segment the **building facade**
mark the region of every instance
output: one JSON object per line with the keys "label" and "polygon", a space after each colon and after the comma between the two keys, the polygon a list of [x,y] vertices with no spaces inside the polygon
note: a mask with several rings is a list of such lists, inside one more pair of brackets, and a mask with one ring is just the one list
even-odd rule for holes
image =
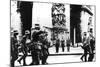
{"label": "building facade", "polygon": [[43,30],[44,30],[48,32],[48,38],[49,40],[53,40],[57,37],[61,40],[63,37],[65,41],[69,35],[70,38],[73,46],[77,43],[79,43],[83,40],[82,39],[83,32],[87,32],[91,29],[93,30],[93,34],[95,37],[95,10],[94,12],[95,7],[91,5],[92,6],[84,5],[76,5],[70,4],[54,3],[50,3],[34,2],[17,1],[11,1],[11,31],[14,30],[18,30],[19,34],[19,40],[21,36],[24,35],[25,31],[25,30],[29,30],[31,33],[32,28],[36,27],[33,25],[38,24],[39,24],[42,31]]}

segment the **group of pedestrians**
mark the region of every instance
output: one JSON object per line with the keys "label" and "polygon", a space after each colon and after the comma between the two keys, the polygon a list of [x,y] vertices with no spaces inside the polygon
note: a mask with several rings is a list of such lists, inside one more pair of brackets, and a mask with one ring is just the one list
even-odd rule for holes
{"label": "group of pedestrians", "polygon": [[[67,39],[65,43],[65,40],[62,38],[61,42],[60,40],[57,36],[55,45],[56,51],[57,54],[59,51],[60,46],[61,48],[63,53],[65,50],[65,46],[66,48],[67,46],[67,51],[70,52],[70,47],[71,41],[69,37]],[[65,45],[66,42],[66,46]],[[61,44],[62,45],[60,45],[60,44]]]}
{"label": "group of pedestrians", "polygon": [[83,45],[82,48],[84,51],[84,52],[80,59],[83,61],[87,62],[87,61],[91,62],[89,61],[93,61],[94,57],[95,52],[94,54],[95,46],[95,39],[92,33],[93,32],[90,32],[88,37],[87,38],[87,34],[88,33],[84,32],[83,41],[82,40]]}
{"label": "group of pedestrians", "polygon": [[[32,61],[33,62],[29,65],[39,65],[41,60],[42,62],[42,64],[47,64],[46,60],[47,60],[49,53],[48,49],[49,45],[48,39],[47,38],[47,34],[48,36],[47,32],[43,31],[36,29],[38,30],[36,30],[32,33],[32,37],[30,40],[30,34],[29,30],[27,30],[25,31],[25,35],[23,35],[20,42],[17,40],[18,31],[16,30],[13,31],[12,33],[13,33],[11,37],[11,59],[10,57],[11,61],[11,67],[12,67],[16,66],[14,65],[16,60],[21,64],[22,59],[23,61],[23,66],[24,66],[28,65],[26,64],[26,60],[25,60],[28,55],[28,53],[31,53]],[[20,58],[19,55],[20,51],[23,55],[22,54]]]}

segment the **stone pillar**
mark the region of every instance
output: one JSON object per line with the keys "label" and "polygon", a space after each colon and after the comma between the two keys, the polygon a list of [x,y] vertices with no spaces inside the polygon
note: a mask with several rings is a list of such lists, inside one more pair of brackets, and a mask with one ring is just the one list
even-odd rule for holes
{"label": "stone pillar", "polygon": [[[66,39],[69,35],[70,38],[70,5],[69,4],[65,4],[65,9],[66,21],[66,30],[67,28],[66,35],[67,36]],[[68,34],[68,32],[69,32],[69,33]]]}
{"label": "stone pillar", "polygon": [[52,28],[52,24],[51,11],[52,4],[50,3],[43,3],[37,2],[33,2],[32,15],[32,28],[36,27],[33,25],[38,24],[39,24],[41,28],[41,30],[46,30],[48,33],[48,38],[50,41],[51,35],[51,31],[43,27],[45,27]]}
{"label": "stone pillar", "polygon": [[18,39],[21,35],[21,21],[20,14],[21,13],[17,12],[17,5],[18,1],[11,1],[11,31],[16,30],[18,30],[19,36],[18,34]]}

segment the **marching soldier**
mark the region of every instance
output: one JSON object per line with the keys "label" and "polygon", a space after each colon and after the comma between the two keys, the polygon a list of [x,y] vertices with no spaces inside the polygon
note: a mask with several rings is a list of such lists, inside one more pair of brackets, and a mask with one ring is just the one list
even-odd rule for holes
{"label": "marching soldier", "polygon": [[48,48],[50,45],[48,41],[47,36],[48,35],[47,32],[44,32],[42,37],[44,38],[41,39],[42,45],[42,55],[43,53],[42,58],[42,62],[43,66],[44,64],[48,64],[46,61],[48,57],[49,53]]}
{"label": "marching soldier", "polygon": [[89,47],[90,49],[89,54],[88,61],[93,61],[94,56],[95,44],[95,39],[91,31],[90,30],[89,39]]}
{"label": "marching soldier", "polygon": [[22,46],[21,44],[23,55],[22,56],[18,61],[21,65],[21,61],[23,58],[23,65],[26,66],[26,61],[25,61],[27,54],[28,50],[28,46],[27,42],[29,41],[26,40],[29,40],[29,36],[30,32],[27,30],[26,29],[25,34],[22,39],[21,42]]}
{"label": "marching soldier", "polygon": [[89,45],[88,41],[87,34],[88,33],[84,32],[83,42],[83,46],[82,47],[84,51],[84,53],[81,57],[80,59],[83,61],[83,57],[86,63],[87,61],[87,55],[89,51]]}
{"label": "marching soldier", "polygon": [[71,42],[69,36],[66,41],[67,50],[69,53],[70,49],[70,44]]}
{"label": "marching soldier", "polygon": [[15,60],[17,60],[18,56],[18,42],[17,38],[18,32],[19,31],[15,30],[12,32],[11,43],[11,67],[14,67]]}
{"label": "marching soldier", "polygon": [[46,45],[47,45],[47,43],[46,39],[47,33],[45,36],[45,32],[40,30],[40,26],[37,24],[35,24],[35,28],[33,33],[32,34],[32,38],[30,50],[31,50],[32,58],[32,63],[29,65],[39,65],[40,64],[40,60],[42,60],[42,64],[46,64],[46,62],[48,55],[48,49]]}
{"label": "marching soldier", "polygon": [[40,36],[38,35],[42,34],[40,32],[40,27],[35,27],[35,29],[33,33],[32,34],[32,38],[30,50],[31,50],[32,58],[32,63],[29,65],[39,65],[39,55],[41,52],[41,45],[39,40],[40,38],[39,39]]}

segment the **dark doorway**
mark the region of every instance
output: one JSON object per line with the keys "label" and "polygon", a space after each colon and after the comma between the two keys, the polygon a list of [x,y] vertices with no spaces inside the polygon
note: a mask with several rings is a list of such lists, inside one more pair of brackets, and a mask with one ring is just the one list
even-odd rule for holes
{"label": "dark doorway", "polygon": [[26,34],[25,33],[25,30],[27,30],[31,31],[32,23],[32,10],[33,2],[28,2],[22,1],[18,1],[18,11],[19,11],[21,15],[21,19],[22,25],[21,23],[22,28],[21,26],[22,30],[22,35]]}
{"label": "dark doorway", "polygon": [[81,31],[80,22],[81,24],[80,16],[81,18],[82,5],[70,5],[70,35],[72,42],[73,47],[74,45],[74,30],[75,28],[75,33],[76,35],[75,34],[76,43],[82,42],[81,41]]}

